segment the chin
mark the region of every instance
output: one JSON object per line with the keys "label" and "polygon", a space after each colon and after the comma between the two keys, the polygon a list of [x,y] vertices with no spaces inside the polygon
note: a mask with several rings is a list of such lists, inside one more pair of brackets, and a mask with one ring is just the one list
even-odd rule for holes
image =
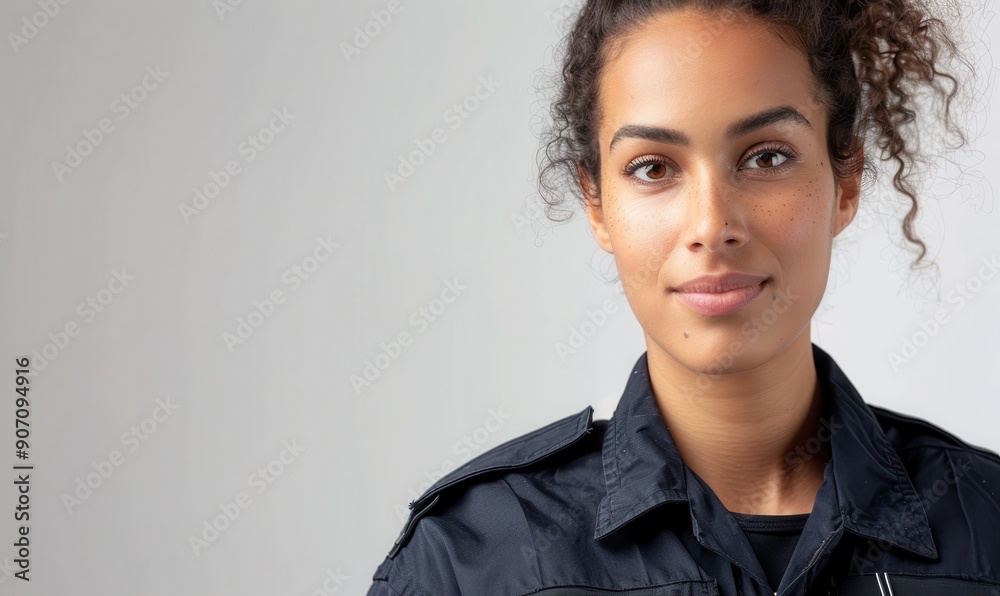
{"label": "chin", "polygon": [[745,372],[761,366],[779,354],[790,345],[797,335],[786,329],[775,327],[762,332],[742,323],[734,326],[722,326],[697,330],[689,325],[685,325],[689,337],[683,338],[684,330],[668,330],[669,341],[663,337],[653,338],[657,345],[673,359],[686,368],[701,375],[712,376]]}

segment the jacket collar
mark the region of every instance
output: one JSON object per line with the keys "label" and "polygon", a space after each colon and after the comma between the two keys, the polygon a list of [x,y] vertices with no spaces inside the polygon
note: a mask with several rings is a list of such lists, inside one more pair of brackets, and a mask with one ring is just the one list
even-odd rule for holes
{"label": "jacket collar", "polygon": [[[900,460],[870,408],[831,357],[812,343],[814,361],[822,389],[825,417],[829,416],[828,433],[832,451],[832,479],[843,528],[859,535],[882,541],[929,558],[938,558],[923,506]],[[657,408],[649,377],[647,354],[643,353],[636,362],[604,438],[602,453],[606,493],[599,506],[595,532],[596,539],[608,536],[659,505],[674,502],[689,502],[686,468]]]}

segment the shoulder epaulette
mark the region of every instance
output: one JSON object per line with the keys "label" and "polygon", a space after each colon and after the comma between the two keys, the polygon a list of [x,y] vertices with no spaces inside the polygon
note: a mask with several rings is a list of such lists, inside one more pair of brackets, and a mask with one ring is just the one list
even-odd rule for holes
{"label": "shoulder epaulette", "polygon": [[409,504],[410,513],[407,521],[389,553],[389,558],[394,557],[411,536],[419,519],[428,513],[439,501],[443,492],[468,483],[473,479],[485,474],[522,468],[535,464],[573,445],[589,434],[593,427],[593,409],[589,406],[584,410],[502,444],[478,456],[440,479],[419,497]]}

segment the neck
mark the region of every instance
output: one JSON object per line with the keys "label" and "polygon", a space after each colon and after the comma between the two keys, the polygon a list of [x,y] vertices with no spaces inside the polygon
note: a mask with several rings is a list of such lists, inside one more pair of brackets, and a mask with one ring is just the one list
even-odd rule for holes
{"label": "neck", "polygon": [[810,512],[829,457],[829,445],[821,442],[817,453],[815,439],[820,428],[822,403],[808,329],[769,362],[750,370],[717,375],[709,382],[662,350],[647,337],[647,350],[651,384],[661,414],[683,460],[713,491],[727,509],[734,512],[780,515]]}

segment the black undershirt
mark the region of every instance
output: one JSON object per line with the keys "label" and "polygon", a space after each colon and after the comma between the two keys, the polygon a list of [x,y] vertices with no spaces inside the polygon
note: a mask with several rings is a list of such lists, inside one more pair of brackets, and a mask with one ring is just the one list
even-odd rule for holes
{"label": "black undershirt", "polygon": [[753,548],[771,586],[772,592],[776,590],[791,558],[809,514],[785,515],[776,516],[736,513],[732,514]]}

